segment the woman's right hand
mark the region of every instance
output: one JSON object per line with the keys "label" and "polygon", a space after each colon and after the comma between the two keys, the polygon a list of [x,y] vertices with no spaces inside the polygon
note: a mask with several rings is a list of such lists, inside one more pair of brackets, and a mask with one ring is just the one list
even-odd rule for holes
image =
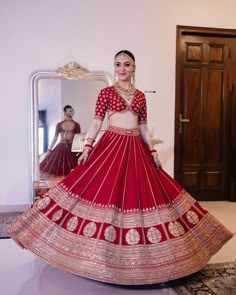
{"label": "woman's right hand", "polygon": [[90,154],[92,150],[92,148],[88,147],[86,147],[84,148],[82,153],[78,159],[78,165],[82,163],[84,164],[88,159]]}

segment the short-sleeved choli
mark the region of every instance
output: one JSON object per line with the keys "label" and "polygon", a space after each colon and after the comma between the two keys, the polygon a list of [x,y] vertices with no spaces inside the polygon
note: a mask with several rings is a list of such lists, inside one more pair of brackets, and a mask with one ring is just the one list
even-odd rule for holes
{"label": "short-sleeved choli", "polygon": [[147,120],[147,116],[146,99],[144,93],[138,90],[137,89],[135,95],[132,100],[130,105],[128,104],[124,98],[122,98],[116,90],[114,86],[110,86],[101,90],[101,92],[100,92],[96,103],[95,114],[94,118],[98,119],[103,120],[108,110],[114,112],[119,112],[130,111],[136,115],[138,116],[138,123],[141,124],[146,124]]}

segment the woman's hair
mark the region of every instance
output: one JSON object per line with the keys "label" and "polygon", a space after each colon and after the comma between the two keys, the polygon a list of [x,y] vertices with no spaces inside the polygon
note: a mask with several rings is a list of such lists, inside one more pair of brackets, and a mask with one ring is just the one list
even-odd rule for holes
{"label": "woman's hair", "polygon": [[134,56],[130,51],[126,50],[122,50],[118,52],[115,56],[115,59],[118,55],[123,54],[128,55],[135,63],[135,57]]}
{"label": "woman's hair", "polygon": [[64,113],[67,109],[72,109],[73,110],[72,106],[70,105],[66,105],[65,107],[64,105],[63,111],[64,109]]}

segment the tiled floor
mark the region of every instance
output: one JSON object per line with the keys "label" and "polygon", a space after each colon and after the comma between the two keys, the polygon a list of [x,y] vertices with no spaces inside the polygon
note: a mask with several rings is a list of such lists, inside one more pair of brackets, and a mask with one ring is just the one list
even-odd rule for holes
{"label": "tiled floor", "polygon": [[[129,295],[133,294],[140,295],[148,294],[163,295],[172,295],[176,294],[172,289],[164,289],[150,288],[146,290],[142,288],[138,289],[130,289],[102,283],[79,277],[54,268],[40,260],[29,252],[20,248],[11,239],[0,239],[0,278],[1,294],[6,295],[93,295],[116,295],[120,294],[125,295]],[[203,202],[202,204],[227,226],[231,231],[236,232],[236,203],[222,202]],[[236,259],[236,236],[231,240],[211,259],[210,263],[233,261]]]}

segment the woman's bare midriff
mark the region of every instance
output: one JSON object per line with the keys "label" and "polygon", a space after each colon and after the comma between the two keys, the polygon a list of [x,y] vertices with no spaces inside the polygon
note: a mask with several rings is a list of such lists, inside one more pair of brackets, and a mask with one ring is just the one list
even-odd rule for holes
{"label": "woman's bare midriff", "polygon": [[129,111],[121,112],[114,112],[116,113],[110,112],[108,110],[108,121],[109,125],[121,128],[129,129],[133,129],[138,128],[138,117],[139,116],[135,115]]}

